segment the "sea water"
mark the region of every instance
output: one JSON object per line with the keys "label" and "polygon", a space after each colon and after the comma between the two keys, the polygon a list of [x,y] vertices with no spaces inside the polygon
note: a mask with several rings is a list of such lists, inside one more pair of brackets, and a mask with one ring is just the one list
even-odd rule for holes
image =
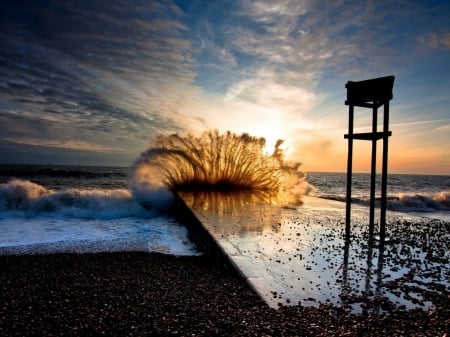
{"label": "sea water", "polygon": [[[138,251],[158,252],[177,255],[195,255],[200,254],[190,241],[185,227],[178,223],[165,212],[164,203],[169,204],[171,200],[165,195],[153,194],[152,198],[161,199],[163,204],[149,209],[130,189],[130,168],[116,167],[45,166],[2,165],[0,169],[0,254],[59,252]],[[388,177],[388,209],[422,215],[446,220],[450,220],[450,176],[403,175],[395,174]],[[320,198],[332,199],[345,202],[346,175],[342,173],[313,173],[307,173],[306,181],[314,187],[309,193]],[[352,195],[353,203],[368,204],[370,178],[369,174],[353,174]]]}
{"label": "sea water", "polygon": [[50,252],[89,252],[112,251],[142,251],[157,252],[176,255],[195,255],[199,254],[188,238],[186,228],[168,216],[163,207],[150,209],[143,207],[141,202],[132,196],[128,184],[130,168],[110,167],[29,166],[6,165],[0,167],[0,254],[28,254]]}
{"label": "sea water", "polygon": [[[411,213],[427,217],[436,218],[444,220],[450,220],[450,176],[446,175],[428,175],[406,174],[389,174],[387,182],[387,206],[388,210]],[[320,198],[335,200],[345,202],[346,198],[347,173],[322,173],[312,172],[307,175],[308,182],[314,186],[315,190],[311,194]],[[370,201],[370,174],[360,173],[352,174],[352,188],[351,193],[353,202],[361,205],[368,206]],[[376,205],[379,206],[381,187],[381,175],[377,175],[375,184],[376,190]]]}

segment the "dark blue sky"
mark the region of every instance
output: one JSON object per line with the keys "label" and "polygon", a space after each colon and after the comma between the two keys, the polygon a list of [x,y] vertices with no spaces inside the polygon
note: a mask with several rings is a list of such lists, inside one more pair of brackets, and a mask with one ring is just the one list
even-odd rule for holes
{"label": "dark blue sky", "polygon": [[[289,155],[294,159],[302,161],[306,170],[340,171],[345,169],[346,145],[343,136],[347,127],[347,109],[344,105],[346,82],[394,74],[396,79],[392,104],[390,169],[395,172],[450,173],[450,4],[446,1],[223,1],[16,1],[0,2],[0,163],[39,163],[113,165],[129,165],[147,146],[149,140],[158,132],[199,132],[212,128],[265,136],[270,143],[279,138],[285,138]],[[356,147],[356,170],[369,170],[366,147]],[[357,126],[363,129],[370,125],[370,115],[357,112]]]}

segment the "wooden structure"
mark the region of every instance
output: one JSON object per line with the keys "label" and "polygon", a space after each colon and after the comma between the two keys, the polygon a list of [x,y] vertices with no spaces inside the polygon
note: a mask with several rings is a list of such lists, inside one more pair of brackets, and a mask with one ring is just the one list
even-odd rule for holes
{"label": "wooden structure", "polygon": [[[384,245],[385,233],[386,203],[387,181],[388,143],[388,137],[392,135],[392,131],[388,131],[389,125],[389,101],[394,97],[392,92],[394,81],[394,76],[388,76],[379,78],[356,82],[349,81],[346,85],[347,91],[347,99],[345,104],[349,106],[349,127],[348,134],[343,135],[348,141],[347,184],[346,203],[346,240],[350,241],[351,211],[351,196],[352,174],[353,146],[353,140],[367,140],[372,142],[371,173],[370,198],[369,233],[370,240],[372,240],[374,231],[375,195],[376,175],[376,166],[377,140],[383,140],[382,165],[382,179],[380,212],[380,224],[379,226],[380,240]],[[354,133],[354,107],[359,107],[372,109],[372,132],[364,133]],[[378,109],[384,105],[383,124],[383,130],[379,133],[377,126]]]}

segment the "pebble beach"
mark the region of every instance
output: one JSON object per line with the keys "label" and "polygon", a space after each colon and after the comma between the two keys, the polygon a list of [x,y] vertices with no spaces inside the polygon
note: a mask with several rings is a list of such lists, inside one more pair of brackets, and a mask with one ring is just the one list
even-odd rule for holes
{"label": "pebble beach", "polygon": [[[110,172],[107,168],[90,168],[88,172],[76,171],[76,179],[68,168],[36,175],[41,185],[28,181],[15,181],[1,185],[7,191],[17,191],[10,194],[9,205],[21,205],[21,209],[11,208],[1,214],[2,233],[0,243],[0,336],[439,336],[450,336],[450,283],[448,246],[450,229],[448,222],[421,220],[403,214],[387,228],[391,243],[386,245],[383,278],[384,297],[364,297],[363,289],[350,282],[354,289],[338,299],[347,305],[322,304],[314,306],[299,305],[294,302],[274,308],[268,305],[230,264],[215,258],[221,254],[194,254],[190,238],[196,231],[185,229],[192,226],[200,228],[191,217],[178,211],[180,226],[168,217],[150,217],[147,211],[136,206],[129,192],[123,189],[124,170]],[[267,233],[280,233],[286,240],[293,239],[301,228],[307,231],[299,236],[317,242],[325,232],[324,242],[332,241],[316,251],[337,255],[338,263],[343,261],[342,243],[333,245],[333,238],[342,237],[340,222],[343,217],[338,207],[322,207],[329,204],[320,200],[321,207],[304,207],[300,210],[278,208],[285,216],[267,222]],[[353,233],[351,254],[367,259],[367,239],[364,230]],[[363,278],[367,273],[364,264],[349,266],[349,276]],[[261,207],[258,212],[250,212],[248,224],[257,225],[254,219],[264,218]],[[81,188],[83,180],[92,176],[89,186],[98,186],[95,190]],[[34,191],[46,191],[42,197],[28,198]],[[40,207],[49,199],[53,202],[51,210]],[[290,236],[282,231],[294,225],[298,224]],[[399,299],[412,303],[414,308],[406,308]],[[199,242],[207,246],[210,241],[200,238]],[[104,190],[105,186],[113,186],[114,190]],[[234,227],[225,227],[233,235]],[[56,190],[45,190],[44,185]]]}
{"label": "pebble beach", "polygon": [[278,309],[272,309],[256,295],[243,279],[232,269],[209,260],[204,256],[178,256],[140,252],[117,252],[88,254],[12,255],[0,256],[0,282],[1,286],[0,323],[0,336],[205,336],[448,336],[450,331],[450,294],[444,292],[436,298],[434,309],[422,309],[385,311],[380,314],[353,314],[342,308],[325,305],[318,307],[283,306]]}

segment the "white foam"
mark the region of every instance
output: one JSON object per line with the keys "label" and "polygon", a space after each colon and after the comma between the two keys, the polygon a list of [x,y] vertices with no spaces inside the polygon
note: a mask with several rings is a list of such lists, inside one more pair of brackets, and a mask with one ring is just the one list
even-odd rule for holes
{"label": "white foam", "polygon": [[172,202],[169,197],[160,193],[147,193],[138,200],[132,196],[128,189],[85,189],[75,188],[59,191],[48,190],[42,186],[26,180],[15,179],[0,185],[0,217],[16,218],[29,217],[35,218],[42,216],[58,219],[83,218],[96,219],[117,219],[127,217],[153,217],[163,210],[163,206],[143,208],[143,201],[152,204],[164,203],[167,207]]}
{"label": "white foam", "polygon": [[[142,251],[157,252],[176,255],[197,255],[198,253],[188,238],[186,229],[164,215],[164,208],[170,205],[172,196],[169,191],[142,188],[135,199],[127,189],[100,189],[96,188],[86,189],[75,188],[58,191],[53,191],[33,182],[13,178],[9,183],[0,184],[0,254],[30,254],[56,252]],[[149,207],[143,207],[144,202]]]}
{"label": "white foam", "polygon": [[35,254],[53,252],[89,252],[112,251],[140,251],[157,252],[176,255],[198,255],[198,253],[187,237],[187,229],[164,217],[150,219],[126,218],[112,220],[90,219],[47,219],[43,218],[33,219],[28,218],[16,219],[0,219],[0,254]]}

